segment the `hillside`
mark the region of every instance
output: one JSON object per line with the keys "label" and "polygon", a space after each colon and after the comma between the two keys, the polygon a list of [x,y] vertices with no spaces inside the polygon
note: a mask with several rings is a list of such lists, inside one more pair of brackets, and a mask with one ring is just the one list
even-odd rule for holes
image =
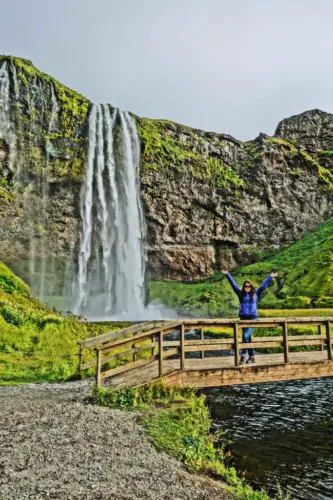
{"label": "hillside", "polygon": [[[262,261],[248,266],[239,267],[231,271],[240,286],[246,278],[252,280],[256,285],[260,284],[271,271],[278,271],[281,275],[269,288],[264,295],[260,303],[261,308],[282,308],[333,307],[333,217],[317,229],[307,235],[301,240],[286,248],[266,256]],[[151,300],[159,297],[165,304],[178,310],[185,314],[216,316],[226,316],[230,314],[237,314],[238,306],[238,301],[225,277],[217,272],[213,279],[194,284],[154,281],[148,284],[149,295]]]}
{"label": "hillside", "polygon": [[78,340],[117,329],[121,327],[122,323],[116,325],[88,325],[80,318],[72,316],[64,318],[59,313],[49,309],[31,296],[29,287],[6,266],[0,261],[0,385],[19,383],[67,379],[77,374],[78,360]]}

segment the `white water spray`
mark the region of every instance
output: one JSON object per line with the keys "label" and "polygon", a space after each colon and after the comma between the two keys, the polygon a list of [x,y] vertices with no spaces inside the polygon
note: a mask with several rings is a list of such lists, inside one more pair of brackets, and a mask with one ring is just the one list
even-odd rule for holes
{"label": "white water spray", "polygon": [[79,253],[77,277],[74,284],[75,312],[91,315],[100,315],[104,314],[137,319],[143,309],[144,259],[142,242],[143,236],[142,211],[140,203],[138,174],[140,153],[139,142],[134,121],[129,114],[116,109],[111,111],[107,105],[93,106],[89,120],[89,135],[88,158],[85,181],[81,193],[81,204],[82,230]]}
{"label": "white water spray", "polygon": [[7,143],[9,147],[9,159],[8,164],[9,170],[13,170],[13,166],[15,162],[16,152],[16,140],[15,129],[11,121],[10,110],[10,78],[8,64],[6,60],[2,65],[0,69],[0,138],[4,139]]}
{"label": "white water spray", "polygon": [[[45,146],[45,165],[43,173],[42,171],[41,192],[41,219],[42,231],[40,239],[40,259],[41,263],[40,276],[39,299],[43,301],[45,297],[46,260],[47,259],[46,244],[46,233],[48,225],[47,208],[46,206],[49,194],[49,184],[47,178],[50,155],[53,151],[52,144],[49,138],[50,135],[54,130],[57,124],[58,118],[59,107],[54,90],[53,84],[50,88],[51,111],[49,121]],[[45,105],[44,110],[45,112]]]}

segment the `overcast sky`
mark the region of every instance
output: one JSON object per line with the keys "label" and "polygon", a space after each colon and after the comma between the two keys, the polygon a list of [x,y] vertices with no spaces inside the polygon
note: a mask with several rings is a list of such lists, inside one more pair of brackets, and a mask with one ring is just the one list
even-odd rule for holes
{"label": "overcast sky", "polygon": [[333,0],[0,0],[1,14],[0,53],[29,58],[40,69],[94,101],[111,104],[147,117],[168,119],[202,129],[228,133],[242,140],[253,138],[261,131],[272,135],[279,120],[315,107],[333,113]]}

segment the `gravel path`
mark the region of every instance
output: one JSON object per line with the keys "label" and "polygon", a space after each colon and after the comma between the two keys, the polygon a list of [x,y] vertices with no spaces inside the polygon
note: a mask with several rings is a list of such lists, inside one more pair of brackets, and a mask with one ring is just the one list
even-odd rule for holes
{"label": "gravel path", "polygon": [[192,475],[183,470],[180,463],[164,453],[157,452],[147,439],[142,428],[138,423],[136,414],[92,405],[84,401],[90,390],[90,383],[86,381],[61,384],[42,384],[0,388],[0,500],[46,499],[67,500],[100,500],[104,499],[127,500],[137,499],[158,500],[208,500],[217,499],[226,500],[231,498],[221,484],[208,478]]}

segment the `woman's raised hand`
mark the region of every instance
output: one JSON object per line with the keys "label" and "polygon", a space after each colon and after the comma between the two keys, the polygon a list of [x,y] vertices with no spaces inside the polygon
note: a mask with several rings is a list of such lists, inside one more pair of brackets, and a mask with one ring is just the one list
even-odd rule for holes
{"label": "woman's raised hand", "polygon": [[224,269],[220,271],[225,275],[229,274],[228,273],[228,270]]}
{"label": "woman's raised hand", "polygon": [[270,275],[272,278],[275,278],[279,276],[279,273],[277,272],[271,272]]}

